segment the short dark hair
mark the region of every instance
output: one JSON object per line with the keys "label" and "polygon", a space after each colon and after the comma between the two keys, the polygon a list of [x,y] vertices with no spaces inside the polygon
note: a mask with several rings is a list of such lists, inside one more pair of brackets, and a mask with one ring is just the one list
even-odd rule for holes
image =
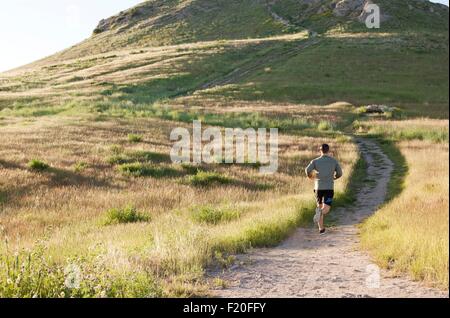
{"label": "short dark hair", "polygon": [[320,147],[320,151],[322,151],[324,153],[328,153],[330,149],[330,146],[327,144],[322,144]]}

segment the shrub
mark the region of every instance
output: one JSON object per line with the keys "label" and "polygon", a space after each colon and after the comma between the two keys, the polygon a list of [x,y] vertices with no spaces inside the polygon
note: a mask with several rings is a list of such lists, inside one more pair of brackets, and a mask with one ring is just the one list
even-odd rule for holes
{"label": "shrub", "polygon": [[120,155],[113,155],[107,158],[107,162],[111,165],[117,165],[124,164],[130,161],[128,159],[126,156]]}
{"label": "shrub", "polygon": [[232,180],[229,178],[220,174],[213,172],[198,171],[196,174],[188,177],[188,181],[191,185],[198,186],[209,186],[213,184],[227,184],[231,183]]}
{"label": "shrub", "polygon": [[37,171],[44,171],[50,168],[49,164],[46,163],[40,160],[34,159],[28,163],[28,167],[32,170]]}
{"label": "shrub", "polygon": [[100,28],[96,28],[93,30],[93,34],[96,35],[101,33],[105,31],[104,30]]}
{"label": "shrub", "polygon": [[106,212],[105,219],[103,223],[105,225],[125,224],[128,223],[147,222],[151,219],[146,215],[138,212],[135,207],[130,206],[120,209],[111,209]]}
{"label": "shrub", "polygon": [[184,171],[188,174],[191,175],[196,175],[200,170],[201,172],[201,167],[188,163],[182,163],[181,166]]}
{"label": "shrub", "polygon": [[174,177],[179,176],[180,172],[177,170],[169,167],[165,167],[157,166],[150,164],[135,162],[133,163],[126,163],[119,165],[117,169],[125,175],[137,177],[146,177],[146,176],[155,178]]}
{"label": "shrub", "polygon": [[142,162],[165,162],[170,161],[170,157],[168,155],[160,153],[155,152],[141,151],[134,151],[136,152],[131,152],[127,153],[127,156],[131,159],[135,161]]}
{"label": "shrub", "polygon": [[334,130],[334,124],[328,121],[322,121],[318,124],[317,129],[320,131],[330,131]]}
{"label": "shrub", "polygon": [[141,135],[133,134],[129,134],[128,137],[128,141],[130,142],[137,143],[142,142],[143,138],[143,136]]}
{"label": "shrub", "polygon": [[79,172],[78,173],[83,171],[88,168],[88,164],[85,162],[79,162],[75,164],[74,168],[75,172]]}
{"label": "shrub", "polygon": [[215,225],[220,223],[227,222],[240,218],[240,211],[229,207],[215,207],[207,205],[208,206],[198,206],[191,208],[190,212],[192,217],[196,222],[200,223],[213,224]]}
{"label": "shrub", "polygon": [[109,164],[114,165],[130,163],[150,163],[148,162],[158,163],[170,161],[169,155],[154,152],[140,151],[134,151],[136,152],[117,153],[109,157],[107,160]]}

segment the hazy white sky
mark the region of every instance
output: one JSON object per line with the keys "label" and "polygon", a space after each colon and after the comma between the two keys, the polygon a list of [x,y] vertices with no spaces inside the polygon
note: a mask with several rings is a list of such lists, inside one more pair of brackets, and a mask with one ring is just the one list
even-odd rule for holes
{"label": "hazy white sky", "polygon": [[89,37],[100,20],[144,1],[140,0],[8,0],[0,2],[0,72],[29,63],[57,52],[73,45]]}
{"label": "hazy white sky", "polygon": [[[7,0],[0,3],[0,72],[29,63],[57,52],[77,43],[90,36],[94,28],[102,18],[106,18],[143,1],[139,0]],[[434,0],[448,5],[449,0]]]}

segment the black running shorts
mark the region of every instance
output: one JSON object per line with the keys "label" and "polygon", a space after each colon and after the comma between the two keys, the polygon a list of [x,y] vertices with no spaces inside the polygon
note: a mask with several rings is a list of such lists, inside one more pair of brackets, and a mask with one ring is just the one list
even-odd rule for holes
{"label": "black running shorts", "polygon": [[332,190],[315,190],[316,198],[318,204],[323,204],[323,203],[329,206],[332,206],[334,195],[334,191]]}

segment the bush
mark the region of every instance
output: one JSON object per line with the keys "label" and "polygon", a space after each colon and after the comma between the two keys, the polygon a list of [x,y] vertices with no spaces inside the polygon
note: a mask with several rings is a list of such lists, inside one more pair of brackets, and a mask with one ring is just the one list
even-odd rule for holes
{"label": "bush", "polygon": [[75,172],[77,172],[78,173],[83,171],[88,168],[88,164],[85,162],[79,162],[75,164],[74,168]]}
{"label": "bush", "polygon": [[100,28],[96,28],[93,30],[93,34],[96,35],[101,33],[105,31],[104,30]]}
{"label": "bush", "polygon": [[130,142],[137,143],[142,142],[143,138],[143,136],[141,135],[133,134],[129,134],[128,137],[128,141]]}
{"label": "bush", "polygon": [[46,163],[40,160],[34,159],[28,163],[28,167],[32,170],[37,171],[44,171],[50,168],[49,164]]}
{"label": "bush", "polygon": [[170,157],[165,154],[154,152],[140,151],[136,151],[132,152],[130,151],[123,153],[123,151],[119,153],[115,153],[107,159],[108,163],[112,165],[122,164],[129,163],[147,163],[151,162],[155,163],[170,162]]}
{"label": "bush", "polygon": [[104,224],[105,225],[125,224],[128,223],[147,222],[150,220],[149,216],[139,213],[133,206],[129,206],[121,209],[111,209],[106,212]]}
{"label": "bush", "polygon": [[127,156],[118,154],[120,155],[113,155],[107,158],[107,162],[112,165],[119,165],[124,164],[129,162],[129,158]]}
{"label": "bush", "polygon": [[334,124],[328,121],[322,121],[318,124],[317,129],[320,131],[333,131],[334,129]]}
{"label": "bush", "polygon": [[180,171],[169,167],[165,167],[157,166],[150,164],[136,162],[132,163],[128,163],[122,164],[117,168],[122,174],[130,176],[139,177],[151,177],[156,178],[175,177],[180,175]]}
{"label": "bush", "polygon": [[182,168],[187,174],[192,175],[196,175],[202,169],[199,166],[188,163],[182,163],[181,166]]}
{"label": "bush", "polygon": [[227,184],[231,183],[232,180],[229,178],[220,174],[212,172],[198,171],[197,174],[188,177],[188,181],[191,185],[198,186],[209,186],[215,184]]}
{"label": "bush", "polygon": [[192,217],[196,222],[200,223],[213,224],[215,225],[220,223],[227,222],[240,218],[240,211],[229,207],[214,207],[209,205],[207,206],[199,206],[191,208],[190,212]]}

